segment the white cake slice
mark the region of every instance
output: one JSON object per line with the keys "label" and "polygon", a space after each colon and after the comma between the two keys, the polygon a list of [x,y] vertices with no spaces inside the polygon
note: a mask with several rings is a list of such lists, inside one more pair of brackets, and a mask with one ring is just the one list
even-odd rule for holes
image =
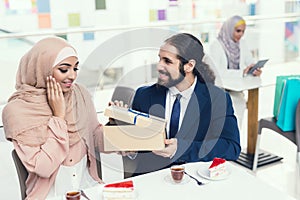
{"label": "white cake slice", "polygon": [[133,182],[132,180],[123,182],[108,184],[104,186],[103,191],[103,196],[104,200],[131,200],[135,199],[135,196]]}
{"label": "white cake slice", "polygon": [[213,178],[214,179],[219,177],[227,173],[225,164],[226,162],[226,160],[221,158],[214,158],[214,159],[208,170],[209,170],[209,174],[210,178]]}

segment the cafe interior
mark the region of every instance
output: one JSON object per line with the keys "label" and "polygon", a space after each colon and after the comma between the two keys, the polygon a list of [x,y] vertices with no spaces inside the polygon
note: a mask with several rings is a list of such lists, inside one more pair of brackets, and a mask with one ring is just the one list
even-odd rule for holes
{"label": "cafe interior", "polygon": [[[0,113],[15,90],[15,78],[20,59],[37,41],[49,36],[58,36],[67,40],[77,51],[80,63],[77,81],[85,86],[91,93],[100,124],[106,124],[110,118],[105,112],[110,100],[122,100],[130,105],[135,91],[138,87],[155,83],[158,76],[156,70],[159,47],[168,36],[181,32],[191,33],[201,41],[206,54],[212,42],[216,39],[224,21],[234,15],[241,15],[246,20],[246,28],[243,38],[247,43],[255,61],[269,59],[261,69],[262,73],[260,77],[242,77],[235,79],[222,79],[222,74],[215,74],[223,80],[217,86],[226,90],[242,92],[247,100],[247,107],[239,128],[242,151],[237,161],[226,161],[228,170],[225,176],[219,179],[213,179],[207,176],[209,166],[211,162],[184,163],[185,171],[184,177],[178,184],[173,180],[169,168],[134,177],[125,177],[122,155],[115,153],[98,153],[102,180],[106,183],[96,187],[84,189],[84,194],[90,199],[110,199],[104,195],[105,184],[133,181],[134,195],[127,199],[209,199],[271,199],[275,200],[292,199],[300,199],[300,105],[299,86],[292,92],[294,97],[292,109],[292,117],[283,116],[283,120],[288,118],[294,126],[288,130],[284,130],[276,124],[278,110],[281,103],[280,96],[283,89],[279,85],[284,78],[294,78],[299,80],[300,74],[300,0],[216,0],[210,1],[198,0],[66,0],[1,0],[0,5],[0,65],[2,69],[0,75]],[[5,138],[3,123],[0,118],[0,177],[1,199],[23,199],[22,172],[17,163],[13,144]],[[52,199],[65,199],[60,196]]]}

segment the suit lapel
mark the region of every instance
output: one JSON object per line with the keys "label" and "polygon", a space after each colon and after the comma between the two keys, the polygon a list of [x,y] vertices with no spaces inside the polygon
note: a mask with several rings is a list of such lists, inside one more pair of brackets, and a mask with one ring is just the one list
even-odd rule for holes
{"label": "suit lapel", "polygon": [[208,95],[205,93],[207,93],[207,89],[205,85],[199,82],[197,82],[193,93],[187,107],[184,118],[183,119],[182,124],[178,133],[178,137],[183,138],[187,136],[188,134],[186,133],[191,133],[196,132],[193,134],[196,134],[198,127],[197,125],[195,130],[191,130],[191,128],[195,128],[195,124],[199,124],[201,112],[205,106],[206,106],[209,101]]}
{"label": "suit lapel", "polygon": [[165,106],[166,96],[167,88],[161,86],[157,86],[155,93],[154,91],[153,93],[150,98],[151,98],[151,106],[149,110],[149,113],[156,116],[163,118],[165,118]]}

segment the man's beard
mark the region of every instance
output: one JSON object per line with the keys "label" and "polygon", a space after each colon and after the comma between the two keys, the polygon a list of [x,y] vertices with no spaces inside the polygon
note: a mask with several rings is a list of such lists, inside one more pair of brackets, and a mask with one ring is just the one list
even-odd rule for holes
{"label": "man's beard", "polygon": [[159,78],[158,79],[157,83],[160,85],[164,86],[168,88],[175,86],[180,83],[180,82],[184,80],[185,74],[184,70],[182,69],[180,69],[180,76],[178,78],[174,79],[171,76],[169,72],[161,70],[159,70],[159,73],[163,74],[169,77],[169,78],[168,82],[165,82]]}

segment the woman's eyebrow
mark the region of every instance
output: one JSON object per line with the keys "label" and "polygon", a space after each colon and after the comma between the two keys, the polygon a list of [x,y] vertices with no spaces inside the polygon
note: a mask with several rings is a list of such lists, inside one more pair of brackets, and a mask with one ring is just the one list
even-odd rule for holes
{"label": "woman's eyebrow", "polygon": [[[71,64],[67,63],[63,63],[59,64],[59,66],[73,66]],[[75,64],[75,66],[79,64],[79,62],[78,60]]]}
{"label": "woman's eyebrow", "polygon": [[58,65],[60,66],[64,66],[62,65],[69,66],[73,66],[71,64],[67,63],[62,63],[60,64]]}

